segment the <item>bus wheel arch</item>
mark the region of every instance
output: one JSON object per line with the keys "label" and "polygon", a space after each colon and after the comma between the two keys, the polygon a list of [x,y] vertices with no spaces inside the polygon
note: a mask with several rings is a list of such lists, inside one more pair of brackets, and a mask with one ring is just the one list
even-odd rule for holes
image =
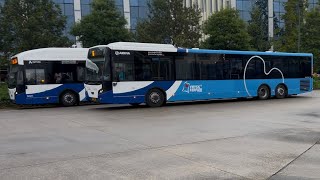
{"label": "bus wheel arch", "polygon": [[76,91],[69,89],[65,89],[67,90],[62,91],[59,96],[59,103],[64,106],[71,106],[78,105],[80,101],[80,99],[79,94],[75,92]]}
{"label": "bus wheel arch", "polygon": [[275,89],[275,97],[278,99],[282,99],[288,96],[288,87],[283,83],[281,83],[277,85]]}
{"label": "bus wheel arch", "polygon": [[265,84],[261,84],[258,89],[257,91],[257,95],[258,99],[263,100],[269,99],[271,96],[271,89],[269,85]]}
{"label": "bus wheel arch", "polygon": [[147,92],[145,96],[145,100],[146,104],[150,107],[160,107],[166,104],[167,98],[166,92],[162,89],[160,88],[152,88]]}

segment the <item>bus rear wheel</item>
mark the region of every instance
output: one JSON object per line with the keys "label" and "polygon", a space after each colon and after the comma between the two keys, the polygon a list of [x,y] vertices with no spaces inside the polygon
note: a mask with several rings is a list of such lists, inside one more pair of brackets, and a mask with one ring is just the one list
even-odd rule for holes
{"label": "bus rear wheel", "polygon": [[151,90],[147,93],[146,100],[146,104],[150,107],[160,107],[164,105],[165,103],[165,97],[164,93],[161,90],[157,89],[153,89]]}
{"label": "bus rear wheel", "polygon": [[285,98],[287,95],[288,94],[287,91],[286,87],[282,84],[280,84],[276,87],[275,94],[276,98],[281,99]]}
{"label": "bus rear wheel", "polygon": [[258,99],[263,100],[265,100],[269,98],[270,96],[270,88],[269,90],[268,86],[264,85],[261,85],[258,89],[258,94],[257,92],[258,96]]}
{"label": "bus rear wheel", "polygon": [[60,103],[64,106],[73,106],[77,104],[78,103],[78,99],[75,93],[74,93],[70,91],[67,91],[63,93],[60,98]]}

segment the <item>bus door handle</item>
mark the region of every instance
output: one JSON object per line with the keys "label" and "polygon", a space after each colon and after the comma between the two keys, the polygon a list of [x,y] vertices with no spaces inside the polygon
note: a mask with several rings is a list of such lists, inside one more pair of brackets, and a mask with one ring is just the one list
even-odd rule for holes
{"label": "bus door handle", "polygon": [[113,86],[116,86],[117,84],[117,82],[113,82]]}

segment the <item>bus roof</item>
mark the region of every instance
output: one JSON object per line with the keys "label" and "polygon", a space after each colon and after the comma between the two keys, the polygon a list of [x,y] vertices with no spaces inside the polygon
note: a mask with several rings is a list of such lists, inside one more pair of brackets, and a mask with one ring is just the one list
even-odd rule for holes
{"label": "bus roof", "polygon": [[73,60],[80,61],[86,61],[87,59],[88,52],[88,48],[43,48],[39,49],[36,49],[23,52],[19,53],[11,58],[17,58],[18,60],[18,64],[23,65],[24,63],[22,62],[27,61],[34,61],[32,60],[41,61],[75,61]]}
{"label": "bus roof", "polygon": [[146,43],[127,42],[114,42],[116,43],[111,43],[107,45],[98,45],[91,48],[108,47],[113,50],[119,50],[136,51],[153,51],[172,52],[177,52],[177,48],[170,44],[164,44]]}
{"label": "bus roof", "polygon": [[107,45],[100,45],[92,47],[93,48],[97,48],[102,47],[100,48],[108,47],[113,50],[118,50],[139,51],[152,51],[173,52],[179,52],[196,53],[200,53],[225,54],[231,54],[252,55],[264,55],[283,56],[307,56],[312,57],[313,55],[309,53],[295,53],[277,52],[268,51],[266,52],[254,51],[250,51],[228,50],[220,50],[200,49],[196,48],[190,49],[182,48],[178,48],[170,44],[163,44],[145,43],[123,42],[114,42],[116,43],[111,43]]}

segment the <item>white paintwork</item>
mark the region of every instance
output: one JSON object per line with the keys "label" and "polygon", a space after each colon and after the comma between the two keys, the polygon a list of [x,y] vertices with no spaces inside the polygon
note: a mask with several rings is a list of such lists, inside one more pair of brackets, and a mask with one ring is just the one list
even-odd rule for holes
{"label": "white paintwork", "polygon": [[173,95],[174,97],[174,95],[180,86],[182,82],[183,81],[175,81],[175,82],[166,92],[167,96],[167,100],[169,100]]}
{"label": "white paintwork", "polygon": [[92,47],[93,48],[99,48],[108,47],[113,50],[133,51],[144,51],[169,52],[177,52],[177,48],[170,44],[163,44],[145,43],[126,42],[114,42],[116,43],[111,43],[107,45],[100,45]]}
{"label": "white paintwork", "polygon": [[98,98],[99,89],[100,90],[102,89],[102,85],[101,84],[99,85],[91,85],[85,84],[84,87],[85,85],[85,90],[87,93],[89,98]]}
{"label": "white paintwork", "polygon": [[85,91],[86,93],[85,87],[83,90],[79,92],[79,97],[80,101],[83,101],[86,97]]}
{"label": "white paintwork", "polygon": [[12,88],[14,89],[8,89],[10,99],[13,100],[15,100],[16,88]]}
{"label": "white paintwork", "polygon": [[252,56],[247,62],[245,67],[244,70],[244,77],[243,75],[244,82],[244,86],[248,95],[251,97],[251,95],[248,90],[247,88],[246,77],[246,73],[247,67],[251,60],[255,59],[253,58],[257,58],[259,59],[263,62],[264,70],[265,75],[269,75],[272,71],[276,70],[276,71],[280,72],[280,73],[282,77],[282,83],[284,83],[284,76],[281,70],[277,68],[273,67],[275,68],[273,68],[268,72],[266,72],[266,68],[265,61],[262,57],[258,56]]}
{"label": "white paintwork", "polygon": [[60,86],[62,86],[62,84],[46,84],[44,85],[27,85],[26,93],[27,95],[30,94],[42,93],[43,92],[54,89]]}
{"label": "white paintwork", "polygon": [[23,65],[25,60],[26,61],[86,61],[87,59],[88,52],[88,48],[43,48],[39,49],[36,49],[23,52],[16,55],[11,58],[17,58],[18,60],[18,64]]}
{"label": "white paintwork", "polygon": [[113,86],[113,93],[115,94],[126,93],[131,92],[136,90],[141,89],[153,83],[155,81],[138,81],[134,82],[113,82],[118,84],[115,86]]}

